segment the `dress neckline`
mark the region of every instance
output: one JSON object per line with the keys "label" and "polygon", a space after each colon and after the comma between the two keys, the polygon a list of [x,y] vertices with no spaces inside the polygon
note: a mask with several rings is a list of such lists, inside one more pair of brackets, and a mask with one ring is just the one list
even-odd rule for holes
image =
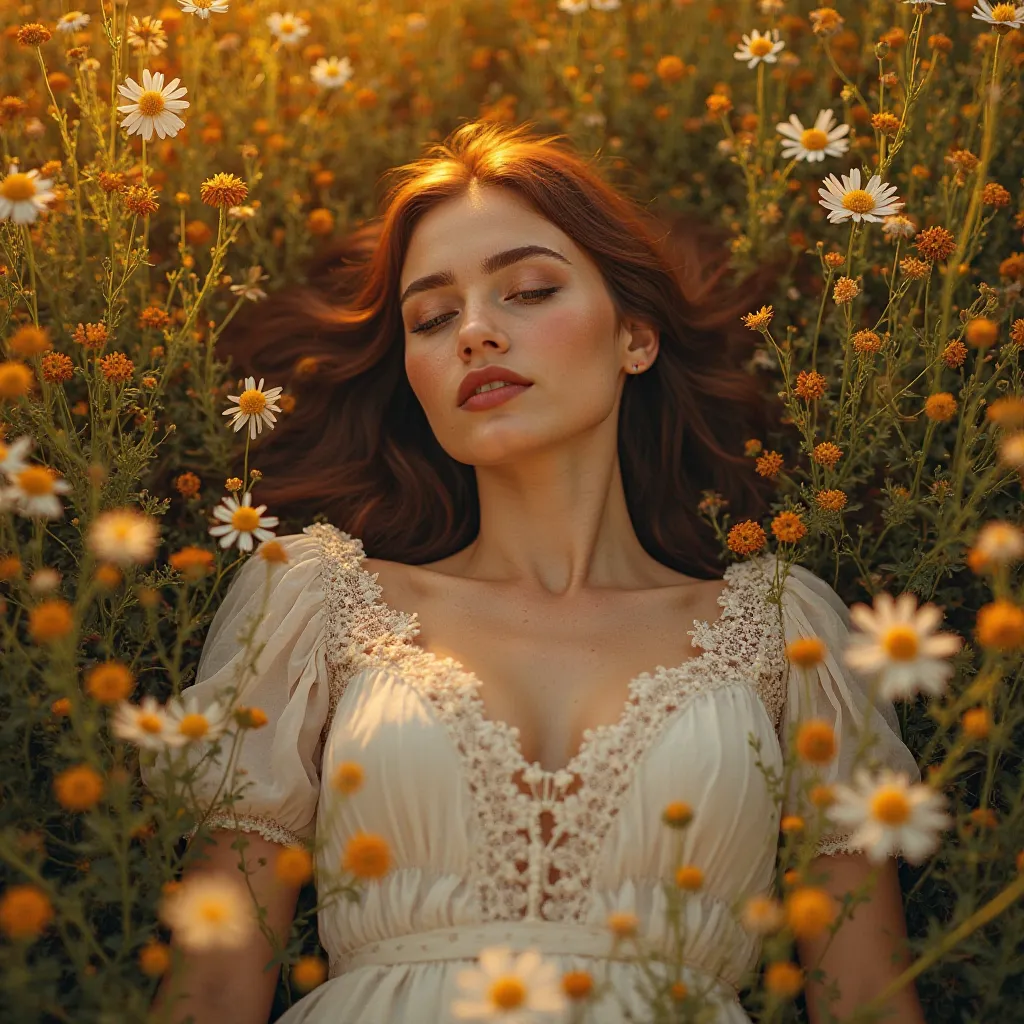
{"label": "dress neckline", "polygon": [[[420,630],[417,611],[406,612],[393,607],[383,598],[383,589],[377,580],[379,573],[372,573],[365,568],[366,553],[360,541],[356,548],[354,565],[370,608],[401,626],[394,631],[394,638],[405,651],[405,655],[432,672],[446,675],[449,682],[460,689],[480,720],[502,736],[518,774],[529,784],[541,783],[545,791],[565,789],[576,778],[585,779],[584,767],[594,747],[601,739],[627,730],[631,718],[641,706],[640,693],[668,676],[699,672],[701,667],[716,655],[717,644],[701,645],[701,651],[672,666],[659,665],[634,675],[627,683],[627,695],[615,720],[585,730],[580,745],[563,768],[545,770],[538,761],[529,762],[523,752],[519,727],[489,715],[480,693],[485,681],[455,658],[429,651],[414,641]],[[737,567],[748,563],[733,563],[724,570],[722,589],[716,601],[723,611],[713,620],[694,618],[691,623],[697,628],[688,632],[717,638],[726,627],[726,620]]]}

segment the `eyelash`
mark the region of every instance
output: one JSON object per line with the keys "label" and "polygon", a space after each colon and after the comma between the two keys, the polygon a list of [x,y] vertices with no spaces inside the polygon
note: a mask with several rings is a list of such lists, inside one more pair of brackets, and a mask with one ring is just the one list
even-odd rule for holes
{"label": "eyelash", "polygon": [[[442,314],[421,323],[410,329],[410,333],[428,333],[448,322],[442,319],[453,314]],[[551,287],[543,289],[535,289],[514,293],[513,298],[520,296],[535,296],[534,302],[539,302],[560,290],[560,287]]]}

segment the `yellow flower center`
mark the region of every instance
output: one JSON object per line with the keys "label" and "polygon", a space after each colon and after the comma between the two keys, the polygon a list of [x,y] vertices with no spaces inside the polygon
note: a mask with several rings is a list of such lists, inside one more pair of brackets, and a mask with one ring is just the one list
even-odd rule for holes
{"label": "yellow flower center", "polygon": [[17,485],[23,492],[31,497],[43,496],[53,493],[53,486],[54,480],[52,474],[45,467],[28,467],[17,475]]}
{"label": "yellow flower center", "polygon": [[1008,3],[998,3],[992,7],[992,20],[996,22],[1011,22],[1015,20],[1016,14],[1016,4]]}
{"label": "yellow flower center", "polygon": [[203,921],[210,924],[222,924],[227,918],[227,911],[223,901],[214,897],[211,897],[201,900],[197,909],[199,918]]}
{"label": "yellow flower center", "polygon": [[1,440],[0,442],[0,462],[5,461],[8,457],[10,450]]}
{"label": "yellow flower center", "polygon": [[165,108],[165,101],[161,92],[154,90],[149,90],[142,93],[137,102],[140,113],[149,117],[154,117],[161,113]]}
{"label": "yellow flower center", "polygon": [[232,527],[237,530],[243,532],[252,532],[259,526],[259,516],[255,509],[247,506],[243,506],[235,510],[232,517]]}
{"label": "yellow flower center", "polygon": [[748,48],[752,56],[764,56],[771,52],[773,45],[772,41],[765,37],[759,37],[751,41]]}
{"label": "yellow flower center", "polygon": [[826,133],[817,129],[812,128],[804,131],[801,136],[801,143],[806,150],[813,151],[823,150],[827,144],[828,138]]}
{"label": "yellow flower center", "polygon": [[7,176],[0,185],[0,195],[9,201],[14,202],[27,201],[36,195],[36,186],[33,178],[25,173],[16,172]]}
{"label": "yellow flower center", "polygon": [[208,721],[204,715],[196,713],[187,715],[182,718],[179,727],[180,733],[186,736],[190,739],[201,739],[209,730],[209,725]]}
{"label": "yellow flower center", "polygon": [[912,660],[917,656],[919,649],[919,639],[915,630],[909,626],[897,625],[889,629],[883,637],[882,646],[890,658],[897,661],[907,661]]}
{"label": "yellow flower center", "polygon": [[279,27],[282,32],[290,32],[294,31],[296,24],[292,18],[284,17],[279,24]]}
{"label": "yellow flower center", "polygon": [[207,9],[212,8],[213,0],[192,0],[192,6],[198,9]]}
{"label": "yellow flower center", "polygon": [[136,721],[139,728],[144,732],[152,734],[158,734],[163,731],[161,718],[153,713],[145,712],[139,714]]}
{"label": "yellow flower center", "polygon": [[497,979],[490,988],[490,998],[493,1004],[503,1010],[513,1009],[522,1005],[526,996],[526,990],[521,980],[513,976],[507,976]]}
{"label": "yellow flower center", "polygon": [[872,210],[875,206],[875,201],[872,195],[864,189],[856,189],[845,194],[842,201],[842,205],[846,208],[854,212],[863,214]]}
{"label": "yellow flower center", "polygon": [[881,787],[872,797],[870,806],[872,817],[886,825],[900,825],[907,821],[910,815],[910,805],[902,791],[892,787]]}
{"label": "yellow flower center", "polygon": [[243,392],[239,397],[239,407],[242,412],[246,414],[257,414],[261,412],[265,409],[267,403],[265,397],[262,392],[257,389],[253,389]]}

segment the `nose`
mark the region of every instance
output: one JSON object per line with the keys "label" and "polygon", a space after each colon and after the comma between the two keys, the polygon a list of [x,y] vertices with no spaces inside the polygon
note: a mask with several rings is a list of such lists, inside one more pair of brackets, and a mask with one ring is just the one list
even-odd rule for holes
{"label": "nose", "polygon": [[464,360],[470,360],[475,353],[489,350],[501,352],[508,350],[508,339],[504,333],[478,314],[464,319],[462,328],[457,334],[457,342],[460,354]]}

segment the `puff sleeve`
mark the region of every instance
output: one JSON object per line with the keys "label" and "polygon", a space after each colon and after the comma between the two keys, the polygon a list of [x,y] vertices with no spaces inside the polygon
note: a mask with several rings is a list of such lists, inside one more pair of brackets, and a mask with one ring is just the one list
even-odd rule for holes
{"label": "puff sleeve", "polygon": [[[819,637],[827,647],[825,660],[807,671],[790,665],[781,737],[784,753],[802,721],[816,717],[831,724],[836,738],[836,755],[828,765],[815,768],[796,762],[783,803],[783,814],[806,814],[808,809],[798,798],[806,772],[818,772],[822,783],[852,784],[853,761],[865,726],[875,735],[861,765],[869,765],[873,758],[880,766],[907,773],[912,783],[920,782],[921,774],[915,758],[902,740],[899,722],[893,703],[879,698],[870,706],[868,684],[846,667],[842,657],[849,635],[849,609],[830,585],[802,566],[791,565],[782,593],[782,612],[786,644],[803,637]],[[816,854],[858,852],[847,831],[828,831],[818,844]]]}
{"label": "puff sleeve", "polygon": [[[196,681],[182,691],[183,700],[195,696],[201,709],[219,697],[224,703],[231,701],[231,688],[238,684],[245,654],[240,638],[264,610],[248,655],[250,659],[263,644],[253,671],[247,671],[232,706],[244,705],[261,709],[269,719],[262,728],[242,730],[233,778],[225,782],[217,802],[228,792],[241,794],[232,804],[208,816],[207,825],[255,832],[280,843],[299,843],[314,833],[319,792],[321,734],[329,712],[329,685],[326,661],[325,612],[319,547],[315,538],[303,533],[276,537],[288,557],[286,563],[272,563],[252,555],[235,574],[211,623],[197,669]],[[187,766],[200,765],[192,786],[203,812],[208,809],[222,780],[237,727],[233,719],[214,756],[210,744],[191,744],[181,750]],[[144,784],[151,789],[160,786],[162,756],[157,764],[141,768]],[[264,607],[263,594],[270,591]]]}

